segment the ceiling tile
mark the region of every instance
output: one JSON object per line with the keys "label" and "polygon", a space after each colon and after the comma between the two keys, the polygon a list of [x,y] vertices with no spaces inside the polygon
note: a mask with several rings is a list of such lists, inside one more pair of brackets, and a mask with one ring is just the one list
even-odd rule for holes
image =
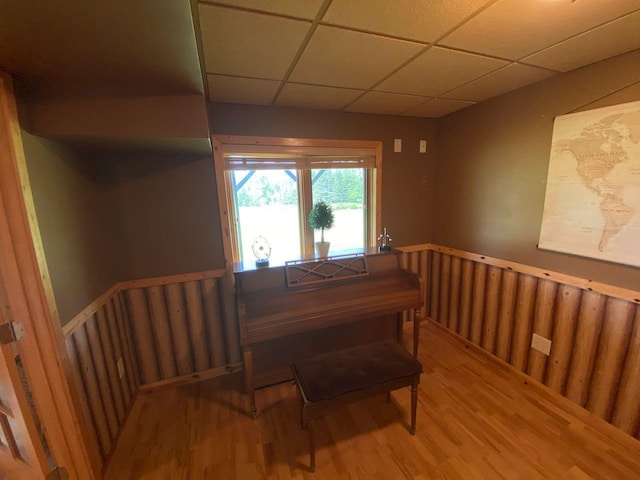
{"label": "ceiling tile", "polygon": [[491,73],[447,93],[442,97],[453,99],[473,101],[480,101],[511,91],[556,75],[556,73],[548,70],[538,68],[514,63],[506,67]]}
{"label": "ceiling tile", "polygon": [[508,62],[478,55],[460,52],[437,47],[433,47],[376,87],[376,90],[427,96],[437,96],[454,88],[508,64]]}
{"label": "ceiling tile", "polygon": [[353,112],[397,115],[429,99],[416,96],[379,92],[368,92],[344,110],[346,111]]}
{"label": "ceiling tile", "polygon": [[415,107],[403,113],[402,115],[433,118],[437,118],[461,109],[474,105],[474,102],[470,102],[458,100],[435,98],[421,105]]}
{"label": "ceiling tile", "polygon": [[213,102],[234,103],[257,105],[269,105],[271,102],[281,82],[273,80],[263,80],[257,79],[208,74],[207,76],[208,82],[209,100]]}
{"label": "ceiling tile", "polygon": [[276,106],[284,106],[328,110],[340,110],[364,92],[362,90],[346,89],[343,88],[287,83],[280,94],[276,102]]}
{"label": "ceiling tile", "polygon": [[549,0],[499,0],[445,38],[440,44],[511,59],[518,59],[547,47],[640,8],[640,0],[591,1]]}
{"label": "ceiling tile", "polygon": [[305,21],[294,20],[209,5],[200,4],[199,8],[204,58],[207,73],[212,73],[271,79],[282,79],[294,57],[311,24]]}
{"label": "ceiling tile", "polygon": [[638,11],[572,38],[540,52],[525,58],[524,62],[562,71],[569,71],[611,57],[633,50],[640,47],[640,11]]}
{"label": "ceiling tile", "polygon": [[419,44],[326,26],[319,26],[307,46],[290,78],[294,82],[353,88],[369,88],[400,65],[418,53],[424,47]]}
{"label": "ceiling tile", "polygon": [[457,24],[489,1],[487,0],[468,0],[464,1],[438,0],[425,1],[405,0],[334,0],[321,21],[328,23],[403,38],[427,42],[433,42]]}
{"label": "ceiling tile", "polygon": [[[267,2],[263,0],[216,0],[216,3],[221,4],[279,14],[308,19],[314,19],[323,3],[323,0],[307,0],[303,1],[297,0],[270,0]],[[208,2],[204,1],[199,4],[207,4]]]}

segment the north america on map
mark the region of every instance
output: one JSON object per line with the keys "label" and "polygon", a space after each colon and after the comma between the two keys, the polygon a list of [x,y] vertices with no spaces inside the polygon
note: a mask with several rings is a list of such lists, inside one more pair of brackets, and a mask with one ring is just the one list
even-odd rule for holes
{"label": "north america on map", "polygon": [[579,255],[632,265],[640,266],[640,152],[640,101],[557,117],[554,123],[547,187],[539,247]]}

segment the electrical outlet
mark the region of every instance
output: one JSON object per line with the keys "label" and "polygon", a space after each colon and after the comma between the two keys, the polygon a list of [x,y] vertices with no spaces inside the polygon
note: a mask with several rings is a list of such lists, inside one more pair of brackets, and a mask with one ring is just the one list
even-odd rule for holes
{"label": "electrical outlet", "polygon": [[119,378],[123,378],[125,371],[124,367],[123,360],[124,359],[120,358],[117,363],[118,375],[119,373]]}
{"label": "electrical outlet", "polygon": [[532,337],[531,348],[540,352],[547,356],[550,356],[551,344],[552,344],[551,340],[541,336],[534,333]]}
{"label": "electrical outlet", "polygon": [[400,139],[394,139],[394,152],[401,152],[402,148],[402,140]]}

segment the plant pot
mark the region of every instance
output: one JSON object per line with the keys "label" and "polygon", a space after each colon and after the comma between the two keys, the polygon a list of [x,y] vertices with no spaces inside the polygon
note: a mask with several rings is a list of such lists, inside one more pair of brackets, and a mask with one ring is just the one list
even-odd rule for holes
{"label": "plant pot", "polygon": [[328,254],[330,246],[330,242],[324,241],[326,242],[315,242],[315,247],[316,253],[319,257],[324,258],[328,256]]}

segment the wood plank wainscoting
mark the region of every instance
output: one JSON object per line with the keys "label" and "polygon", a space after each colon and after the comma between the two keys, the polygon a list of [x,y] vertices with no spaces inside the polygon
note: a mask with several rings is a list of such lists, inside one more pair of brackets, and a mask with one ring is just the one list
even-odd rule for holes
{"label": "wood plank wainscoting", "polygon": [[[426,303],[422,313],[460,337],[583,407],[632,436],[640,437],[640,293],[536,268],[430,244],[400,248],[403,267],[419,274],[426,282]],[[119,283],[103,294],[64,327],[67,352],[73,364],[74,378],[81,394],[83,433],[97,477],[101,477],[138,393],[218,376],[242,368],[237,326],[229,282],[231,276],[223,270],[211,271]],[[533,332],[552,340],[550,357],[530,348]],[[406,312],[406,319],[413,318],[413,312]]]}
{"label": "wood plank wainscoting", "polygon": [[[435,245],[425,245],[402,248],[404,265],[424,278],[427,285],[427,316],[468,341],[636,438],[640,438],[640,292],[628,290],[546,270]],[[552,341],[549,356],[531,348],[533,332]]]}
{"label": "wood plank wainscoting", "polygon": [[221,285],[224,277],[224,269],[176,276],[122,282],[111,288],[68,323],[63,329],[67,352],[73,367],[74,379],[80,393],[80,403],[84,419],[82,430],[89,450],[94,471],[100,476],[106,465],[138,392],[218,376],[240,368],[240,355],[235,317],[223,315],[223,298]]}

